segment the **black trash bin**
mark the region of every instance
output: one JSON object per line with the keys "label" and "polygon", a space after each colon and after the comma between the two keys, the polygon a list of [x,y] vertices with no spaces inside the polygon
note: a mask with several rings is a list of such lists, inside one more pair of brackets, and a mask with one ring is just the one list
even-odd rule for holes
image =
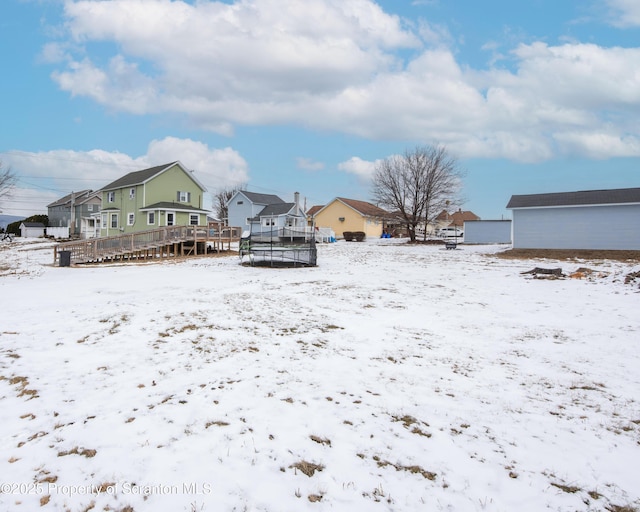
{"label": "black trash bin", "polygon": [[59,251],[59,266],[62,267],[66,267],[70,266],[71,260],[71,251]]}

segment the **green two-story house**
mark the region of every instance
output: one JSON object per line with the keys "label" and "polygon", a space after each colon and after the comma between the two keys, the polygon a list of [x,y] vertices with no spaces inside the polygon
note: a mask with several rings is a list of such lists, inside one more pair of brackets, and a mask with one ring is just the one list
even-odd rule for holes
{"label": "green two-story house", "polygon": [[143,231],[168,226],[199,226],[206,225],[208,211],[203,209],[203,200],[206,189],[195,177],[192,171],[185,168],[179,161],[129,173],[111,183],[102,189],[102,203],[100,236],[108,236]]}

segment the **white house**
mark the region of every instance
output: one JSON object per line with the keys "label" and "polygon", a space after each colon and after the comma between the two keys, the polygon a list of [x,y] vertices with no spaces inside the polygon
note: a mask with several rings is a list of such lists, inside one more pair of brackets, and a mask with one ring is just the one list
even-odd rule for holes
{"label": "white house", "polygon": [[240,190],[235,193],[226,203],[228,214],[227,225],[236,227],[240,227],[244,231],[251,231],[252,220],[256,218],[267,206],[286,203],[281,198],[276,195],[270,194],[263,194]]}
{"label": "white house", "polygon": [[544,249],[636,250],[640,250],[640,188],[599,190],[521,195],[513,195],[506,207],[513,211],[512,236],[513,248]]}
{"label": "white house", "polygon": [[296,192],[294,202],[288,203],[275,195],[254,193],[246,191],[237,191],[227,203],[228,213],[228,225],[241,227],[243,231],[249,231],[253,236],[278,232],[279,229],[282,234],[282,228],[298,228],[304,233],[307,224],[306,215],[299,205],[299,194]]}

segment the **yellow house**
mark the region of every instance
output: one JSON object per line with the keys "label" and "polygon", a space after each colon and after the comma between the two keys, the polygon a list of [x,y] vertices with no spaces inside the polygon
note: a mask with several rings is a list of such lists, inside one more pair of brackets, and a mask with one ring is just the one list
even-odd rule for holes
{"label": "yellow house", "polygon": [[388,212],[370,203],[363,201],[338,197],[316,211],[313,217],[317,227],[330,227],[335,233],[337,238],[343,238],[343,233],[350,231],[352,232],[361,231],[365,233],[367,237],[380,237],[386,228],[386,220],[390,215]]}

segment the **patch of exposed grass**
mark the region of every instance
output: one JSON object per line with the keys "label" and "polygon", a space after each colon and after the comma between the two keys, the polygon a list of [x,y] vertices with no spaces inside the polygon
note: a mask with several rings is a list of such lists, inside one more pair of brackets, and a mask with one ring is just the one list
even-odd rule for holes
{"label": "patch of exposed grass", "polygon": [[198,328],[198,326],[192,323],[193,324],[188,324],[183,326],[180,328],[174,330],[175,333],[182,333],[188,331],[197,330]]}
{"label": "patch of exposed grass", "polygon": [[334,330],[343,329],[343,327],[337,326],[332,324],[328,324],[320,327],[321,332],[325,333]]}
{"label": "patch of exposed grass", "polygon": [[320,472],[324,470],[325,466],[318,464],[312,463],[304,460],[291,465],[288,467],[298,470],[308,477],[312,477],[316,471]]}
{"label": "patch of exposed grass", "polygon": [[417,419],[409,415],[399,416],[395,416],[395,414],[392,418],[394,422],[402,422],[404,427],[407,428],[416,423],[418,423]]}
{"label": "patch of exposed grass", "polygon": [[433,435],[432,434],[424,431],[418,427],[416,426],[415,425],[411,431],[411,432],[418,435],[429,438]]}
{"label": "patch of exposed grass", "polygon": [[373,456],[373,460],[377,463],[378,467],[383,468],[388,466],[392,466],[398,471],[407,471],[414,474],[419,474],[425,478],[431,481],[436,479],[437,475],[436,473],[425,470],[421,467],[417,465],[411,465],[407,466],[400,464],[394,464],[389,461],[381,459],[379,456]]}
{"label": "patch of exposed grass", "polygon": [[576,486],[570,486],[558,483],[552,482],[551,481],[551,485],[561,490],[566,493],[570,493],[572,494],[582,490],[580,488]]}
{"label": "patch of exposed grass", "polygon": [[640,261],[640,251],[626,250],[582,250],[560,249],[556,250],[548,249],[511,249],[496,253],[495,252],[494,257],[509,259],[536,259],[538,258],[564,260],[586,259],[593,260],[611,260],[629,262]]}
{"label": "patch of exposed grass", "polygon": [[331,446],[331,441],[327,438],[322,438],[318,436],[314,435],[310,435],[310,439],[315,442],[322,445],[326,445]]}
{"label": "patch of exposed grass", "polygon": [[205,429],[207,429],[212,426],[227,426],[230,424],[229,423],[224,421],[218,420],[214,421],[210,421],[205,424]]}
{"label": "patch of exposed grass", "polygon": [[409,415],[397,416],[393,415],[391,419],[395,422],[401,422],[405,428],[410,429],[411,427],[411,432],[418,435],[429,438],[432,437],[430,433],[424,431],[419,424],[424,425],[428,427],[428,423],[419,420],[414,417]]}
{"label": "patch of exposed grass", "polygon": [[[10,384],[18,386],[18,397],[28,396],[30,399],[38,397],[37,391],[32,389],[28,389],[27,387],[29,383],[28,378],[23,376],[15,376],[8,379]],[[0,380],[7,380],[5,376],[0,376]]]}
{"label": "patch of exposed grass", "polygon": [[80,455],[85,457],[90,458],[94,457],[97,453],[97,451],[93,449],[86,449],[84,448],[80,449],[79,447],[75,447],[68,451],[63,451],[58,453],[58,457],[62,457],[70,455]]}

